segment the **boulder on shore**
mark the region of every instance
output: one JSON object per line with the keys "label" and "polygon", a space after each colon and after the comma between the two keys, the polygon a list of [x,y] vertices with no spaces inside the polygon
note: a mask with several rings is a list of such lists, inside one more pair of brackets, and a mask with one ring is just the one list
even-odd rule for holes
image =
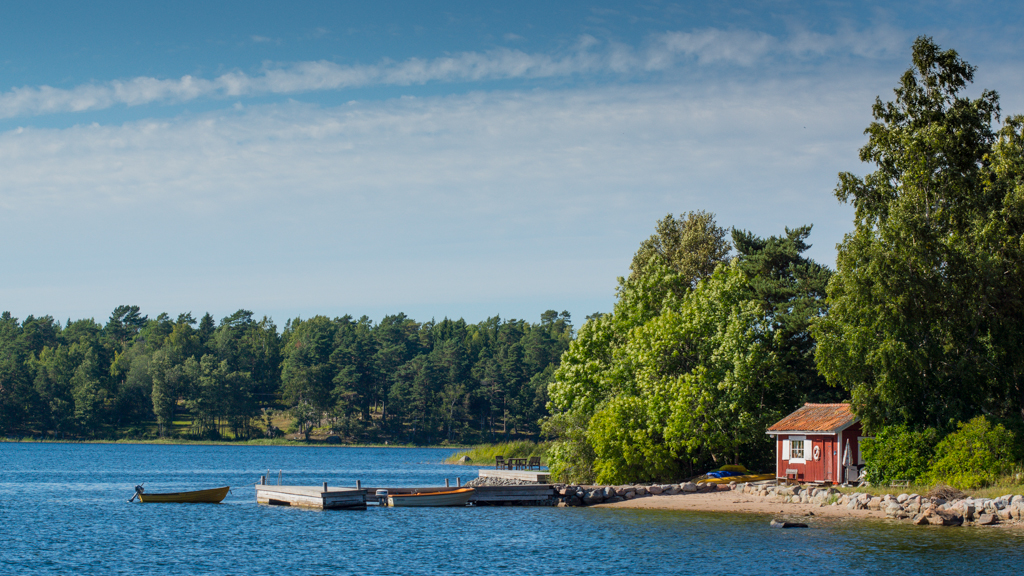
{"label": "boulder on shore", "polygon": [[992,525],[996,523],[996,516],[992,514],[986,514],[988,513],[979,515],[978,520],[975,522],[979,525]]}
{"label": "boulder on shore", "polygon": [[963,516],[959,514],[949,511],[935,508],[918,515],[913,519],[913,523],[917,525],[954,526],[961,526],[963,523]]}
{"label": "boulder on shore", "polygon": [[808,528],[808,525],[803,523],[788,522],[775,520],[774,519],[770,521],[770,526],[774,528]]}

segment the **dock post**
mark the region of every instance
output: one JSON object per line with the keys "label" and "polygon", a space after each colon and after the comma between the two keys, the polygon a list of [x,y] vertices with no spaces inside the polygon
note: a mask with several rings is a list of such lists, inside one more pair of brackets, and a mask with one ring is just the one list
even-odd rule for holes
{"label": "dock post", "polygon": [[445,486],[446,488],[450,487],[449,480],[447,477],[445,480]]}
{"label": "dock post", "polygon": [[357,480],[356,483],[356,489],[361,489],[361,480]]}
{"label": "dock post", "polygon": [[279,486],[281,485],[282,477],[283,470],[279,470],[278,484]]}
{"label": "dock post", "polygon": [[327,492],[328,491],[328,487],[327,482],[323,482],[322,485],[322,490],[323,492]]}
{"label": "dock post", "polygon": [[461,478],[459,477],[456,478],[457,483],[457,487],[460,487],[461,489]]}
{"label": "dock post", "polygon": [[266,476],[262,476],[261,474],[260,481],[260,485],[266,485]]}

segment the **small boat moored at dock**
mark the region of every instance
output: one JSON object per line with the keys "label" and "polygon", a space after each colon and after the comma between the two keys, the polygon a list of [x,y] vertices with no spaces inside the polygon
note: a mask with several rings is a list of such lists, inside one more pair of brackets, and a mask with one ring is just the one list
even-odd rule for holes
{"label": "small boat moored at dock", "polygon": [[225,498],[231,488],[227,486],[217,488],[193,491],[166,493],[146,493],[141,486],[136,486],[136,495],[142,503],[219,503]]}
{"label": "small boat moored at dock", "polygon": [[447,491],[404,494],[388,494],[387,499],[388,505],[392,507],[442,507],[465,506],[475,493],[474,488],[461,488],[455,490]]}

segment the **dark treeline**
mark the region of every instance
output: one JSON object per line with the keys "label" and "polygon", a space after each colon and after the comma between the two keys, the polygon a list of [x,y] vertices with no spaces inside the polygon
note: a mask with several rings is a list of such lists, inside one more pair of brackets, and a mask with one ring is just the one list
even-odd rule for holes
{"label": "dark treeline", "polygon": [[0,432],[96,438],[174,436],[202,439],[262,437],[276,432],[271,417],[286,410],[295,430],[305,435],[318,428],[332,431],[350,440],[425,443],[486,441],[538,432],[538,420],[546,415],[547,386],[574,334],[568,312],[545,311],[539,324],[494,317],[475,325],[447,319],[421,323],[398,313],[375,323],[365,317],[290,319],[281,331],[269,318],[255,319],[250,311],[240,310],[217,323],[209,313],[197,320],[191,315],[145,317],[137,306],[116,307],[105,326],[89,319],[61,323],[50,316],[28,317],[21,322],[6,312],[0,318]]}

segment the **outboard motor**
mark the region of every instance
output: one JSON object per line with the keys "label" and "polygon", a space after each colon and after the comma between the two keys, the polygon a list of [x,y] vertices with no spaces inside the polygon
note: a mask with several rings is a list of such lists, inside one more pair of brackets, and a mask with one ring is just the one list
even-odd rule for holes
{"label": "outboard motor", "polygon": [[388,502],[388,490],[384,489],[378,489],[375,493],[378,500],[378,504],[382,506],[387,506]]}
{"label": "outboard motor", "polygon": [[135,486],[135,494],[127,501],[130,503],[134,501],[139,496],[144,493],[144,489],[142,484]]}

